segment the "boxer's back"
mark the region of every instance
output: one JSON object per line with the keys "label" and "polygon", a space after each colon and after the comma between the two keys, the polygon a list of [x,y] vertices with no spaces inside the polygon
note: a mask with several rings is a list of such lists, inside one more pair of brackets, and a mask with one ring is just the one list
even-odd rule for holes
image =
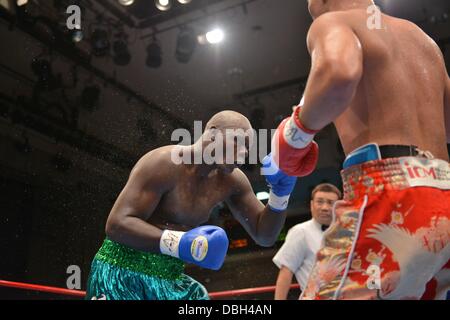
{"label": "boxer's back", "polygon": [[349,10],[351,11],[333,13],[340,16],[340,20],[350,25],[361,42],[363,51],[363,75],[355,97],[350,106],[335,122],[339,134],[346,153],[369,142],[376,142],[381,145],[392,144],[415,145],[424,150],[431,151],[437,158],[448,159],[446,147],[446,134],[444,120],[444,98],[446,73],[444,63],[438,46],[423,32],[415,25],[407,21],[383,15],[381,29],[370,30],[367,26],[367,13],[362,10]]}

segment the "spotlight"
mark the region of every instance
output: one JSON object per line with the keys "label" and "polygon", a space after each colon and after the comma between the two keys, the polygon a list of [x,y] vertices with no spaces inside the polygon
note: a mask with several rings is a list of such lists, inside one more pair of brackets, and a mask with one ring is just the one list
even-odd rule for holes
{"label": "spotlight", "polygon": [[171,0],[155,0],[155,5],[158,9],[162,11],[166,11],[170,9],[172,5],[172,4]]}
{"label": "spotlight", "polygon": [[181,4],[187,4],[191,2],[191,0],[176,0]]}
{"label": "spotlight", "polygon": [[17,0],[17,6],[20,6],[18,7],[26,5],[28,2],[28,0]]}
{"label": "spotlight", "polygon": [[216,44],[222,42],[224,38],[224,34],[222,30],[220,29],[214,29],[214,30],[207,32],[205,38],[206,36],[206,40],[211,44]]}
{"label": "spotlight", "polygon": [[93,50],[93,52],[95,56],[104,56],[109,52],[110,46],[109,40],[107,31],[100,29],[95,29],[92,35],[91,42],[91,43]]}
{"label": "spotlight", "polygon": [[161,66],[162,64],[162,52],[161,48],[155,39],[153,42],[148,45],[147,50],[147,56],[146,65],[149,67],[153,68],[157,68]]}
{"label": "spotlight", "polygon": [[124,6],[129,6],[133,4],[134,2],[134,0],[118,0],[119,4],[120,4]]}
{"label": "spotlight", "polygon": [[224,33],[221,29],[217,28],[207,32],[206,34],[202,34],[198,36],[198,43],[202,45],[209,44],[217,44],[223,41],[224,37],[225,37]]}
{"label": "spotlight", "polygon": [[131,55],[129,52],[127,44],[124,40],[119,39],[119,40],[114,41],[113,46],[114,57],[113,58],[115,64],[120,66],[124,66],[129,64],[131,59]]}
{"label": "spotlight", "polygon": [[258,192],[256,195],[258,200],[262,201],[264,200],[268,200],[269,198],[269,193],[268,193],[264,191],[265,192]]}
{"label": "spotlight", "polygon": [[73,42],[77,43],[82,41],[84,36],[82,31],[80,30],[75,29],[71,31],[71,38]]}
{"label": "spotlight", "polygon": [[176,50],[175,54],[178,61],[182,63],[188,63],[196,47],[197,43],[196,36],[193,29],[185,27],[180,32],[177,38]]}

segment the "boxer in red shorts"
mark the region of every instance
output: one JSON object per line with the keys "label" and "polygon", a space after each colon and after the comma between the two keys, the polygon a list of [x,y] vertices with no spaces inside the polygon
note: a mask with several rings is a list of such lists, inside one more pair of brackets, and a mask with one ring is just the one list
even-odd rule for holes
{"label": "boxer in red shorts", "polygon": [[309,31],[307,42],[312,59],[310,74],[302,101],[291,117],[282,122],[273,139],[273,157],[281,170],[292,176],[307,176],[318,160],[318,146],[313,140],[315,134],[330,123],[334,123],[347,156],[342,173],[345,197],[335,205],[333,222],[326,233],[314,267],[302,296],[303,299],[434,299],[445,298],[446,291],[450,289],[450,168],[446,142],[450,142],[450,83],[442,54],[437,45],[413,23],[382,14],[370,0],[308,0],[309,9],[314,21]]}

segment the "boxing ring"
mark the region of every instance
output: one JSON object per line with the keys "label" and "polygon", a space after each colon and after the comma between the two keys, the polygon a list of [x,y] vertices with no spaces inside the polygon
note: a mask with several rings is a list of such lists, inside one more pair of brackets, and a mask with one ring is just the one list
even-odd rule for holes
{"label": "boxing ring", "polygon": [[[0,280],[0,288],[8,288],[24,290],[28,291],[41,292],[53,294],[63,296],[68,296],[83,299],[85,296],[86,292],[81,290],[75,290],[57,287],[47,286],[42,285],[19,282],[8,281],[4,280]],[[213,292],[209,293],[210,298],[214,300],[226,299],[230,299],[238,297],[247,297],[256,295],[261,294],[273,293],[275,290],[275,286],[266,286],[264,287],[250,288],[231,290],[225,291]],[[292,290],[300,289],[298,284],[294,284],[289,288]]]}

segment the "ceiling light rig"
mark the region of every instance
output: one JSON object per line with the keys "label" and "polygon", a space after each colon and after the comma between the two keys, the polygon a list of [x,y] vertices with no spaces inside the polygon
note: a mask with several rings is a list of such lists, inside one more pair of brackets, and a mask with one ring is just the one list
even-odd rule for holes
{"label": "ceiling light rig", "polygon": [[214,45],[223,42],[225,35],[222,29],[218,28],[214,28],[207,32],[198,36],[198,42],[203,45],[206,44],[212,44]]}
{"label": "ceiling light rig", "polygon": [[129,6],[133,4],[134,2],[134,0],[118,0],[119,4],[121,4],[123,6]]}
{"label": "ceiling light rig", "polygon": [[184,5],[188,4],[192,2],[192,0],[176,0],[178,1],[172,0],[155,0],[155,7],[162,11],[167,11],[171,9],[172,7],[176,5],[175,1],[182,5]]}
{"label": "ceiling light rig", "polygon": [[172,1],[170,0],[155,0],[155,5],[159,10],[164,11],[168,11],[172,6]]}
{"label": "ceiling light rig", "polygon": [[147,47],[147,54],[146,65],[151,68],[159,68],[162,64],[162,51],[160,46],[156,38],[153,38],[153,40]]}

